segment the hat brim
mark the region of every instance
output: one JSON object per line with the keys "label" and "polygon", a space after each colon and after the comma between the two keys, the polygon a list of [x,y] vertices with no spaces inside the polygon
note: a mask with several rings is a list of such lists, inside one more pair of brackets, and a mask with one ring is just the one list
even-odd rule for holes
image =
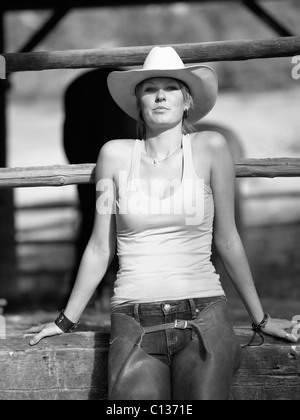
{"label": "hat brim", "polygon": [[165,77],[179,80],[186,84],[190,89],[194,104],[194,108],[190,110],[188,121],[194,123],[200,120],[210,112],[216,103],[218,92],[218,79],[215,71],[210,67],[202,65],[192,66],[179,69],[163,70],[158,69],[152,70],[143,70],[143,69],[124,71],[115,71],[110,74],[107,81],[109,90],[112,97],[122,110],[135,120],[138,120],[139,109],[138,111],[135,92],[136,86],[143,81],[152,78],[160,78]]}

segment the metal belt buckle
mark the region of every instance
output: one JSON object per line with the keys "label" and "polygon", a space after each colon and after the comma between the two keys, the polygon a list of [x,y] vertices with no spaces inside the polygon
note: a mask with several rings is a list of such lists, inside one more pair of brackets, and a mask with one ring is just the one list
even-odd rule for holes
{"label": "metal belt buckle", "polygon": [[184,330],[185,329],[186,329],[188,325],[187,321],[179,320],[175,320],[175,328]]}

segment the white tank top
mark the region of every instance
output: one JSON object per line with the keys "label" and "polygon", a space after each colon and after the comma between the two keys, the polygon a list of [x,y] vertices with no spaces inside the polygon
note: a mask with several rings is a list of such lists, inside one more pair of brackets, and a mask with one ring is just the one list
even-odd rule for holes
{"label": "white tank top", "polygon": [[142,188],[139,174],[142,149],[142,141],[136,140],[134,144],[131,169],[128,175],[124,174],[124,181],[117,192],[116,205],[117,245],[117,253],[119,260],[119,270],[117,274],[112,302],[112,307],[130,303],[142,303],[193,298],[212,297],[224,295],[220,280],[211,261],[211,253],[214,212],[214,202],[211,188],[202,180],[198,178],[193,165],[191,143],[191,139],[188,135],[183,137],[183,174],[180,186],[175,189],[173,194],[163,199],[150,195],[154,190],[148,188],[149,195],[146,189],[147,184]]}

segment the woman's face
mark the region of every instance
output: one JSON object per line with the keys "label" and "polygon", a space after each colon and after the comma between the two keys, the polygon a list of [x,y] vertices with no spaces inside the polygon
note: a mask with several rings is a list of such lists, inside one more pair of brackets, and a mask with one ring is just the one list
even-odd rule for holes
{"label": "woman's face", "polygon": [[145,124],[150,127],[152,126],[169,127],[178,125],[182,120],[184,111],[187,106],[185,102],[180,82],[171,78],[153,78],[145,81],[139,90],[139,96],[138,100],[142,113]]}

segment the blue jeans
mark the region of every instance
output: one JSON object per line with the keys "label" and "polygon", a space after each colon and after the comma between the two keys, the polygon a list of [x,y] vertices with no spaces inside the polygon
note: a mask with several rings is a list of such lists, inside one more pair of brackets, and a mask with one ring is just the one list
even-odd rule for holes
{"label": "blue jeans", "polygon": [[241,350],[229,318],[226,296],[221,297],[182,300],[119,306],[113,310],[109,360],[109,399],[182,400],[205,400],[220,399],[225,400],[229,398],[232,379],[241,362]]}

